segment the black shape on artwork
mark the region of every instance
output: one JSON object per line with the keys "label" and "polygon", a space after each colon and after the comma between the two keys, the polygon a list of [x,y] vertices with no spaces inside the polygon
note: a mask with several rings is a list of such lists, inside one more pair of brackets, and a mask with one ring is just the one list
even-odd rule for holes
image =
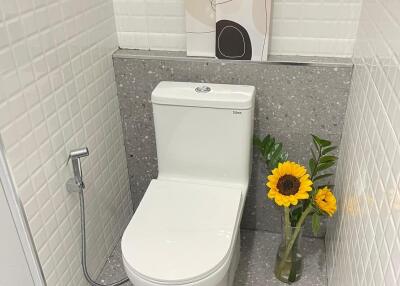
{"label": "black shape on artwork", "polygon": [[250,37],[247,31],[244,27],[237,23],[233,21],[227,20],[221,20],[216,23],[216,57],[220,59],[250,60],[251,60],[252,56],[252,47]]}

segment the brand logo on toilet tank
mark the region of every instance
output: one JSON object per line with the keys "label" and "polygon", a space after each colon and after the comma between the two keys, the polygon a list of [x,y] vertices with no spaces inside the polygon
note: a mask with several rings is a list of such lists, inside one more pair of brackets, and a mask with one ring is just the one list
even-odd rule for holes
{"label": "brand logo on toilet tank", "polygon": [[233,110],[233,114],[235,115],[239,115],[243,113],[240,111]]}

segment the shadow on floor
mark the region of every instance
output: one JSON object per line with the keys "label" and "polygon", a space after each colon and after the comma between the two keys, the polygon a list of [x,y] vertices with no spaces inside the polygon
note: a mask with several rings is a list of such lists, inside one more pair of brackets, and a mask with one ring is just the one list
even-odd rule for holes
{"label": "shadow on floor", "polygon": [[[254,231],[241,229],[241,255],[237,272],[235,277],[234,286],[281,286],[288,285],[279,281],[274,277],[273,270],[276,252],[280,242],[280,234],[276,234],[262,231]],[[325,260],[325,247],[323,239],[307,238],[303,238],[303,250],[305,254],[304,267],[304,271],[301,280],[291,285],[302,286],[327,286],[327,278]],[[108,259],[98,279],[99,283],[111,283],[126,276],[123,266],[120,245],[118,245]],[[122,286],[132,286],[130,281]]]}

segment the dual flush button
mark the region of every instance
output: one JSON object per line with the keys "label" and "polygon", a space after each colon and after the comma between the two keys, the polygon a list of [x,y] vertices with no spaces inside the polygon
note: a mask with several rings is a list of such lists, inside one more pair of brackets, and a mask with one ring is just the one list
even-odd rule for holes
{"label": "dual flush button", "polygon": [[200,87],[196,87],[195,90],[197,93],[207,93],[211,91],[211,88],[208,86],[198,86]]}

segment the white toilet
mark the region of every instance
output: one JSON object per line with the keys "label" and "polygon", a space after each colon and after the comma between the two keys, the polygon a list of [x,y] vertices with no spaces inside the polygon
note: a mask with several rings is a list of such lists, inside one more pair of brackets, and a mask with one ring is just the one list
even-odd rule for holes
{"label": "white toilet", "polygon": [[188,83],[174,82],[160,82],[153,92],[152,96],[158,160],[159,174],[157,179],[152,180],[138,208],[123,235],[121,244],[124,266],[130,280],[136,286],[177,285],[204,286],[228,286],[232,285],[240,254],[240,222],[247,191],[251,169],[251,157],[255,88],[251,86]]}

